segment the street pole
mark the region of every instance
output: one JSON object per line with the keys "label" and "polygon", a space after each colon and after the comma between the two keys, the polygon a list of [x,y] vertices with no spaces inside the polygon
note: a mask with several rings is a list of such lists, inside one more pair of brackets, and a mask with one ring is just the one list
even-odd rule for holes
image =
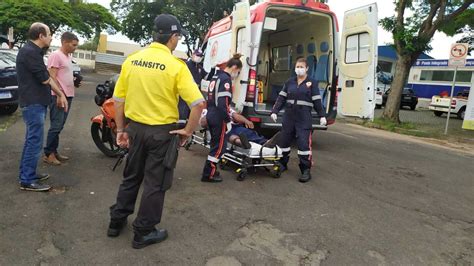
{"label": "street pole", "polygon": [[451,111],[451,107],[453,96],[454,89],[455,85],[456,77],[458,66],[455,67],[455,68],[453,80],[450,96],[450,99],[449,104],[447,117],[445,129],[444,134],[447,135],[449,122]]}

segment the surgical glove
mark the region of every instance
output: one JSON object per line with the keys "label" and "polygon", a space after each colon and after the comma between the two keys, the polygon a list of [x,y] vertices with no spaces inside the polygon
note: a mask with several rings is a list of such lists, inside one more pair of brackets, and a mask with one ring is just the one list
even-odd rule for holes
{"label": "surgical glove", "polygon": [[321,117],[320,120],[320,125],[322,126],[326,126],[327,125],[327,121],[325,117]]}
{"label": "surgical glove", "polygon": [[228,131],[229,133],[232,128],[232,123],[230,122],[229,121],[226,125],[226,133],[227,135]]}
{"label": "surgical glove", "polygon": [[273,121],[276,122],[277,120],[277,114],[274,113],[273,112],[270,116]]}

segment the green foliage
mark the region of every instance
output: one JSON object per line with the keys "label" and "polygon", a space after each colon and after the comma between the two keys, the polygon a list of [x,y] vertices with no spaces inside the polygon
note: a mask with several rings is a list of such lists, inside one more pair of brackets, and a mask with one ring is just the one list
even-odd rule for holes
{"label": "green foliage", "polygon": [[96,51],[97,49],[98,44],[95,40],[94,38],[94,40],[85,42],[84,44],[78,46],[79,49],[85,50]]}
{"label": "green foliage", "polygon": [[9,27],[14,27],[14,32],[15,42],[22,43],[27,40],[27,32],[31,24],[35,22],[42,22],[49,26],[53,34],[61,29],[71,30],[79,34],[89,38],[94,34],[100,33],[102,29],[116,30],[120,30],[120,25],[110,12],[105,8],[97,4],[88,4],[78,0],[70,3],[60,0],[0,0],[0,33],[6,33]]}
{"label": "green foliage", "polygon": [[[183,0],[179,1],[163,0],[147,3],[133,3],[117,0],[113,0],[111,4],[111,8],[121,22],[124,34],[131,39],[143,45],[151,42],[153,29],[153,20],[158,14],[167,13],[175,15],[180,21],[185,29],[189,31],[190,35],[185,41],[189,48],[194,47],[200,42],[202,42],[207,31],[213,22],[217,21],[224,17],[225,13],[230,14],[234,5],[232,0]],[[249,1],[252,3],[256,1]]]}
{"label": "green foliage", "polygon": [[27,32],[31,24],[35,22],[42,22],[48,25],[52,33],[53,33],[63,26],[68,26],[72,28],[76,28],[78,22],[73,14],[71,7],[67,4],[60,0],[47,0],[26,1],[4,0],[0,2],[0,32],[5,33],[7,32],[9,27],[14,27],[14,32],[15,42],[23,42],[27,40]]}
{"label": "green foliage", "polygon": [[383,117],[397,124],[400,123],[398,110],[401,96],[410,68],[422,52],[431,50],[430,43],[435,32],[441,30],[451,35],[457,32],[466,25],[472,24],[473,16],[473,6],[474,0],[423,0],[419,1],[409,0],[394,0],[396,15],[379,20],[381,25],[386,30],[393,33],[394,46],[398,56],[396,72],[394,74],[394,80],[391,88],[392,92],[389,96],[384,110]]}
{"label": "green foliage", "polygon": [[151,42],[152,38],[153,22],[156,15],[165,12],[166,1],[157,1],[146,3],[139,2],[133,3],[126,1],[116,0],[112,0],[111,5],[111,9],[116,15],[120,22],[122,30],[122,33],[132,40],[143,45]]}
{"label": "green foliage", "polygon": [[114,33],[118,30],[120,30],[120,25],[114,16],[104,7],[98,4],[92,3],[88,4],[80,3],[72,6],[74,13],[82,20],[83,24],[83,28],[81,32],[85,37],[90,38],[93,34],[97,37],[103,29],[109,30],[109,32]]}
{"label": "green foliage", "polygon": [[[436,5],[443,1],[395,1],[396,9],[399,12],[401,2],[407,2],[406,7],[404,11],[405,15],[401,26],[397,26],[397,15],[391,17],[387,17],[380,20],[381,27],[392,33],[396,45],[398,41],[398,49],[401,53],[400,55],[404,55],[409,56],[413,54],[431,50],[430,42],[435,31],[440,30],[451,36],[458,33],[466,25],[474,25],[474,8],[469,8],[458,15],[450,19],[444,19],[462,5],[466,1],[456,0],[447,1],[445,11],[442,15],[440,8],[436,9]],[[435,17],[429,18],[430,11],[435,12]],[[426,26],[433,27],[434,31],[427,31]],[[412,16],[405,16],[411,12]],[[469,0],[468,2],[473,2]]]}

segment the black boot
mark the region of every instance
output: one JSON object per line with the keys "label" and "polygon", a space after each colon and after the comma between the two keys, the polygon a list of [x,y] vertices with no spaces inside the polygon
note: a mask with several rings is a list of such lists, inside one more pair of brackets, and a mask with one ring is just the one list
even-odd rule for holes
{"label": "black boot", "polygon": [[122,230],[125,226],[127,224],[127,220],[125,219],[123,220],[112,220],[110,221],[107,233],[107,236],[111,237],[115,237],[119,236]]}
{"label": "black boot", "polygon": [[136,232],[134,236],[134,238],[132,242],[132,247],[136,249],[140,249],[153,244],[162,242],[163,241],[168,237],[168,234],[166,229],[155,229],[153,230],[147,234],[143,234]]}
{"label": "black boot", "polygon": [[221,176],[220,177],[220,172],[218,171],[217,170],[212,179],[211,178],[202,176],[201,181],[204,182],[216,183],[224,181],[223,180]]}
{"label": "black boot", "polygon": [[308,182],[311,178],[310,168],[309,168],[302,170],[302,174],[300,178],[299,177],[299,181],[303,183]]}

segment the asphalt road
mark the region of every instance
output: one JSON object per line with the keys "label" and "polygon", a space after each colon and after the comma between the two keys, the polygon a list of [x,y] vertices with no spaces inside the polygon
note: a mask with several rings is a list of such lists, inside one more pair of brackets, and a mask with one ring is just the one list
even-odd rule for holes
{"label": "asphalt road", "polygon": [[163,220],[160,226],[168,229],[170,236],[167,241],[141,250],[132,250],[131,245],[132,234],[130,224],[122,235],[115,239],[107,238],[108,208],[114,202],[122,172],[109,170],[116,160],[103,156],[95,146],[90,136],[90,118],[99,112],[93,101],[95,84],[106,77],[93,74],[85,76],[84,86],[77,90],[69,119],[61,139],[61,151],[73,159],[58,168],[39,163],[39,170],[53,175],[48,182],[55,187],[51,193],[20,192],[17,177],[24,135],[24,124],[19,118],[0,134],[0,203],[0,265],[96,264],[135,265],[152,264],[175,265],[396,265],[469,265],[474,263],[474,156],[413,140],[409,137],[338,123],[325,132],[315,132],[313,140],[315,166],[312,170],[314,180],[304,185],[297,181],[299,173],[294,151],[289,170],[279,179],[272,178],[263,171],[252,174],[243,182],[236,181],[234,172],[222,171],[225,181],[220,184],[201,183],[199,179],[206,156],[206,149],[194,145],[190,151],[181,150],[172,190],[167,193]]}

